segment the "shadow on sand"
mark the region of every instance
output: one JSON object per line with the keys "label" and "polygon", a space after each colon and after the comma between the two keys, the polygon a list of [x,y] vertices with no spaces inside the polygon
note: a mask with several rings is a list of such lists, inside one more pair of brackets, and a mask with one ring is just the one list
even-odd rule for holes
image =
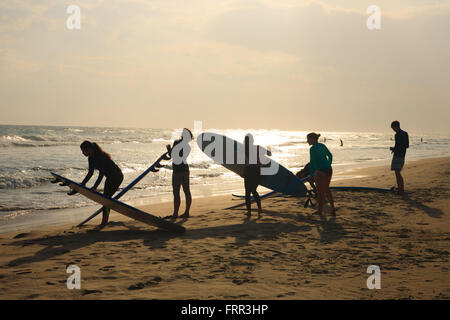
{"label": "shadow on sand", "polygon": [[404,200],[412,207],[420,210],[424,212],[433,218],[440,218],[445,214],[442,210],[435,208],[430,207],[418,201],[411,198],[407,195],[404,195]]}
{"label": "shadow on sand", "polygon": [[96,243],[115,243],[134,240],[143,240],[143,244],[151,249],[165,248],[167,241],[176,238],[180,238],[188,240],[195,240],[209,238],[218,238],[235,237],[236,245],[246,245],[251,240],[273,240],[283,233],[288,233],[304,231],[301,227],[288,223],[279,222],[275,223],[260,222],[246,220],[241,224],[235,224],[223,226],[210,227],[186,230],[184,234],[177,234],[158,229],[154,230],[141,229],[134,227],[130,227],[122,222],[111,222],[111,226],[125,226],[130,230],[110,230],[104,229],[100,231],[88,230],[84,232],[72,231],[68,234],[32,239],[23,239],[11,243],[10,245],[21,247],[32,245],[41,245],[46,247],[36,252],[33,256],[22,257],[9,262],[8,266],[12,267],[35,262],[44,261]]}

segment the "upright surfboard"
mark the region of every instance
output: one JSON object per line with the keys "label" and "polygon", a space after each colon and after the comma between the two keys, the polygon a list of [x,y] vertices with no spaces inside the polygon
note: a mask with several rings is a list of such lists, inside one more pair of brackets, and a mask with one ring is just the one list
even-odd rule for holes
{"label": "upright surfboard", "polygon": [[138,221],[160,228],[175,232],[184,232],[185,228],[179,225],[175,224],[163,219],[142,211],[138,209],[112,198],[103,195],[97,192],[93,191],[78,183],[52,172],[51,174],[56,178],[72,189],[92,200],[115,211]]}
{"label": "upright surfboard", "polygon": [[[204,132],[197,137],[197,143],[201,150],[209,157],[226,168],[243,177],[245,164],[242,163],[242,157],[245,151],[244,144],[220,134],[208,132]],[[280,164],[269,158],[265,157],[264,161],[260,162],[267,163],[261,167],[279,168],[274,174],[268,175],[261,174],[260,185],[275,191],[289,195],[294,195],[303,196],[307,194],[307,189],[303,182],[291,172]]]}

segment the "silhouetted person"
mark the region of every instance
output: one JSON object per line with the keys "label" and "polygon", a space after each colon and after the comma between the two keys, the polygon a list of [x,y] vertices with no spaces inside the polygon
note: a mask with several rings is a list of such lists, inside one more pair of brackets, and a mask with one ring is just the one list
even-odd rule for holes
{"label": "silhouetted person", "polygon": [[177,218],[179,209],[181,203],[180,192],[181,186],[183,187],[183,191],[185,195],[186,205],[185,212],[179,217],[184,218],[189,218],[190,214],[190,209],[192,201],[192,198],[190,190],[190,173],[189,166],[187,162],[187,157],[189,156],[191,149],[189,143],[193,138],[192,132],[188,129],[184,127],[181,138],[174,141],[173,146],[167,145],[168,151],[172,158],[173,164],[172,182],[174,201],[174,211],[172,215],[164,218]]}
{"label": "silhouetted person", "polygon": [[[244,180],[245,194],[245,198],[247,211],[247,215],[250,216],[251,214],[251,195],[252,193],[258,208],[258,214],[261,215],[262,211],[260,197],[257,191],[257,188],[260,182],[261,172],[261,164],[259,156],[261,152],[261,146],[255,146],[253,137],[250,133],[245,136],[244,142],[245,152]],[[267,150],[267,153],[270,157],[271,152]]]}
{"label": "silhouetted person", "polygon": [[[100,183],[104,176],[106,176],[106,180],[104,186],[104,195],[110,197],[117,191],[124,178],[121,170],[111,158],[111,156],[100,148],[97,143],[93,143],[89,141],[85,141],[80,145],[83,155],[88,156],[89,168],[88,173],[80,185],[84,185],[89,181],[93,174],[96,168],[99,172],[98,177],[94,185],[91,189],[91,191],[95,191]],[[102,221],[99,227],[102,228],[108,223],[110,209],[104,206],[102,207],[103,214]],[[74,192],[70,194],[77,193]]]}
{"label": "silhouetted person", "polygon": [[391,128],[396,132],[395,137],[395,146],[390,148],[393,154],[393,158],[391,164],[391,170],[395,171],[396,179],[398,187],[398,195],[404,195],[404,180],[401,174],[401,171],[404,165],[406,152],[406,149],[409,148],[409,137],[407,132],[403,131],[400,127],[399,121],[393,121],[391,124]]}

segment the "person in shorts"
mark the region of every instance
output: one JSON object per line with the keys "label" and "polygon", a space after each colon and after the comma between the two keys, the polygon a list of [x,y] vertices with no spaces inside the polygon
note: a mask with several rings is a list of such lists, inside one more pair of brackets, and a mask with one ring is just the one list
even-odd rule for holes
{"label": "person in shorts", "polygon": [[184,218],[189,218],[189,213],[192,201],[192,198],[190,190],[190,181],[189,177],[190,175],[189,166],[187,162],[187,157],[189,156],[191,149],[189,143],[193,138],[192,132],[188,129],[184,127],[181,138],[173,142],[173,146],[167,145],[168,152],[173,160],[173,164],[172,183],[174,199],[174,210],[172,215],[165,217],[166,219],[170,218],[174,219],[178,217],[178,213],[181,202],[180,194],[180,190],[182,186],[185,195],[186,203],[186,208],[184,213],[179,217]]}
{"label": "person in shorts", "polygon": [[398,195],[404,195],[404,180],[401,174],[401,171],[404,165],[405,161],[406,149],[409,148],[409,137],[407,132],[401,129],[399,121],[393,121],[391,124],[391,128],[396,132],[395,137],[395,146],[390,148],[393,154],[391,165],[391,170],[395,172],[396,179],[398,188]]}
{"label": "person in shorts", "polygon": [[317,190],[317,197],[318,207],[317,214],[322,215],[323,208],[325,200],[328,200],[331,207],[331,214],[335,216],[336,211],[332,194],[330,190],[330,184],[332,177],[332,164],[333,156],[325,145],[318,142],[320,135],[313,132],[307,135],[307,141],[310,146],[311,144],[310,153],[310,174],[314,179]]}

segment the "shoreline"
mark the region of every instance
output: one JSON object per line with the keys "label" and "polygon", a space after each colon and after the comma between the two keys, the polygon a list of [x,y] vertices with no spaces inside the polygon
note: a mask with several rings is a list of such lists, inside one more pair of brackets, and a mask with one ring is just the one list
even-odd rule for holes
{"label": "shoreline", "polygon": [[[33,216],[33,213],[21,215],[10,220],[5,220],[6,223],[0,226],[0,235],[10,234],[16,232],[27,232],[42,228],[51,227],[66,226],[70,223],[75,225],[87,218],[97,210],[101,205],[95,204],[86,207],[37,210],[39,216]],[[381,165],[389,160],[375,160],[369,165],[366,164],[361,167],[352,167],[343,171],[334,174],[331,186],[342,186],[346,184],[362,181],[364,185],[357,186],[369,186],[364,178],[380,172],[390,164]],[[137,208],[148,212],[154,215],[158,215],[152,207],[163,205],[166,209],[167,205],[172,204],[172,194],[160,196],[137,198],[127,202],[129,204]],[[243,193],[243,186],[235,184],[230,184],[230,189],[216,194],[211,194],[205,195],[205,187],[200,186],[200,192],[204,195],[196,195],[193,191],[193,199],[197,200],[214,197],[231,197],[231,193]],[[425,161],[433,159],[450,159],[450,157],[443,157],[439,156],[422,159],[418,159],[406,161],[405,167],[418,161]],[[395,185],[395,181],[390,187],[382,183],[378,183],[369,185],[373,187],[389,188]],[[257,189],[260,194],[271,191],[261,186]],[[182,195],[182,206],[184,202],[183,193]],[[165,213],[161,216],[165,216],[171,213]]]}

